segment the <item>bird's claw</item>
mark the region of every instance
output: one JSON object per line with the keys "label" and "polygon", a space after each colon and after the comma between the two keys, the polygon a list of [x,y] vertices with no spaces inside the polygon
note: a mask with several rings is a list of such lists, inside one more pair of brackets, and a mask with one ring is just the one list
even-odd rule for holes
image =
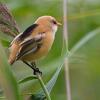
{"label": "bird's claw", "polygon": [[35,68],[33,74],[36,75],[37,73],[41,75],[42,75],[42,72],[38,69],[40,68]]}

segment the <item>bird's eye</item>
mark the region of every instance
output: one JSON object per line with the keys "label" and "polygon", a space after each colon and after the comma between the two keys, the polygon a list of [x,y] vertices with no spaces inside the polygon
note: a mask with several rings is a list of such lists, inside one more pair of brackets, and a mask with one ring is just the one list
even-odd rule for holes
{"label": "bird's eye", "polygon": [[58,23],[54,20],[52,20],[53,24],[57,24]]}

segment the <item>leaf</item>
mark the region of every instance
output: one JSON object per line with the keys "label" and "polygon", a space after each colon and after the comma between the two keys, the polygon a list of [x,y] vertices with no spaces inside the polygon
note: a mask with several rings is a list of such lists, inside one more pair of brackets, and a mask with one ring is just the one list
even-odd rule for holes
{"label": "leaf", "polygon": [[36,95],[32,95],[29,99],[30,100],[45,100],[46,99],[45,95],[39,94],[34,94]]}
{"label": "leaf", "polygon": [[22,100],[20,96],[20,93],[19,92],[17,83],[13,75],[9,65],[7,62],[7,59],[5,55],[4,50],[0,44],[0,83],[5,95],[7,99],[8,100]]}
{"label": "leaf", "polygon": [[[54,74],[51,79],[46,85],[46,87],[49,93],[50,93],[53,88],[55,84],[57,79],[62,67],[62,65],[59,67],[58,68]],[[44,93],[42,89],[41,92],[40,90],[37,94],[33,94],[31,97],[32,100],[44,100],[46,98]]]}
{"label": "leaf", "polygon": [[30,76],[23,79],[18,82],[19,84],[30,81],[31,80],[36,79],[38,78],[34,75],[32,76]]}
{"label": "leaf", "polygon": [[76,51],[82,47],[88,42],[92,39],[97,35],[100,33],[100,28],[95,29],[94,31],[90,32],[79,41],[70,51],[69,56],[68,54],[69,57],[73,55]]}

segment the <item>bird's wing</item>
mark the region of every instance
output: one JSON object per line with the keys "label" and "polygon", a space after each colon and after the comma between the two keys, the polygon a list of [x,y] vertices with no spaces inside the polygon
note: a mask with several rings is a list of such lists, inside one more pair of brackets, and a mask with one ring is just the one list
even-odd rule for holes
{"label": "bird's wing", "polygon": [[10,46],[15,42],[19,42],[23,41],[23,42],[31,39],[30,34],[31,36],[31,34],[38,25],[39,24],[34,24],[30,26],[24,31],[24,32],[17,35],[11,43]]}
{"label": "bird's wing", "polygon": [[20,59],[22,57],[31,53],[34,53],[39,50],[40,46],[41,48],[43,38],[45,38],[45,33],[41,33],[43,34],[39,34],[35,36],[34,37],[34,38],[23,42],[19,45],[21,45],[21,48],[18,53],[16,57],[16,60]]}
{"label": "bird's wing", "polygon": [[18,34],[20,33],[19,30],[18,26],[17,26],[16,22],[13,17],[12,15],[6,6],[6,5],[0,2],[0,31],[9,35],[13,37],[14,37]]}
{"label": "bird's wing", "polygon": [[35,24],[34,22],[34,24],[28,27],[19,37],[20,40],[23,40],[30,36],[31,34],[34,30],[35,29],[37,28],[38,24]]}

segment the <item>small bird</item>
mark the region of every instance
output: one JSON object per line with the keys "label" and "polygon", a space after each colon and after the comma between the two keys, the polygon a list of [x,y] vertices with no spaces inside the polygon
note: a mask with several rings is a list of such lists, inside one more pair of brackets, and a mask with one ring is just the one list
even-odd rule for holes
{"label": "small bird", "polygon": [[[11,64],[12,64],[16,61],[18,60],[22,60],[24,63],[28,65],[33,69],[31,65],[34,65],[37,60],[44,56],[46,56],[50,49],[52,45],[55,38],[55,34],[59,25],[60,25],[62,24],[58,22],[54,17],[50,16],[42,16],[38,18],[33,25],[29,26],[23,33],[21,33],[14,38],[10,45],[10,53],[8,62]],[[30,66],[28,62],[32,63],[31,64]],[[37,71],[39,71],[38,68]]]}

